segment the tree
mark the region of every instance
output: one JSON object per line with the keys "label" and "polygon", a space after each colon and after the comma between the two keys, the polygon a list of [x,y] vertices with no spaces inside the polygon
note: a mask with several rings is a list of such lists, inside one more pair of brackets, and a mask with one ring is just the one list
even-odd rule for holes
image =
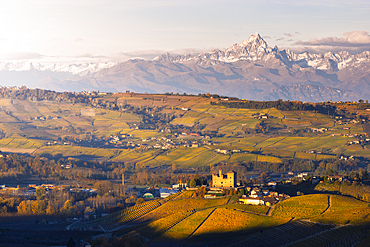
{"label": "tree", "polygon": [[136,201],[136,205],[144,203],[146,201],[142,198],[138,198]]}
{"label": "tree", "polygon": [[95,212],[95,211],[94,207],[93,209],[89,206],[87,206],[84,211],[85,214]]}
{"label": "tree", "polygon": [[45,213],[47,208],[46,202],[43,200],[36,200],[38,201],[33,201],[32,204],[32,209],[33,213]]}
{"label": "tree", "polygon": [[22,214],[27,214],[32,212],[31,205],[32,207],[32,201],[28,200],[24,200],[26,201],[22,201],[17,208],[18,212]]}
{"label": "tree", "polygon": [[174,173],[177,169],[177,166],[174,162],[172,165],[172,170]]}
{"label": "tree", "polygon": [[368,202],[370,201],[370,194],[368,193],[364,193],[362,197],[362,200]]}
{"label": "tree", "polygon": [[260,175],[261,178],[266,178],[268,175],[267,176],[266,172],[262,172]]}
{"label": "tree", "polygon": [[193,188],[196,187],[197,184],[195,179],[191,179],[189,183],[189,187]]}
{"label": "tree", "polygon": [[42,198],[45,194],[46,193],[44,188],[42,187],[38,187],[36,190],[36,196],[38,200],[42,199]]}
{"label": "tree", "polygon": [[201,186],[201,188],[200,186],[196,192],[196,195],[199,197],[205,197],[203,196],[207,193],[206,188],[207,187]]}
{"label": "tree", "polygon": [[52,205],[51,206],[50,201],[46,209],[46,213],[49,214],[53,214],[57,213],[57,212],[56,208]]}
{"label": "tree", "polygon": [[72,206],[72,202],[69,200],[65,201],[63,208],[63,211],[67,212],[65,213],[70,213]]}

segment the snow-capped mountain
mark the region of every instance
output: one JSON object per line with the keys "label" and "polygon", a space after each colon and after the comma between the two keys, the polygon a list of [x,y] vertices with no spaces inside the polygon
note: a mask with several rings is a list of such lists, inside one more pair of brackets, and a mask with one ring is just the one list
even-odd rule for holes
{"label": "snow-capped mountain", "polygon": [[234,44],[224,50],[217,49],[195,55],[188,54],[176,56],[166,53],[150,61],[137,59],[119,63],[68,65],[58,64],[50,65],[34,63],[0,64],[0,85],[3,81],[2,75],[9,76],[10,72],[24,73],[18,79],[24,79],[29,75],[34,76],[33,87],[38,87],[62,91],[66,90],[70,91],[95,90],[116,92],[129,90],[137,92],[159,93],[170,92],[190,93],[195,94],[208,92],[248,99],[267,100],[282,99],[310,101],[370,99],[370,52],[366,51],[359,54],[353,55],[345,51],[337,53],[313,54],[306,52],[297,54],[288,49],[280,50],[277,46],[271,48],[257,32],[238,44]]}
{"label": "snow-capped mountain", "polygon": [[71,73],[73,75],[77,75],[84,76],[98,71],[105,68],[109,68],[117,64],[112,62],[102,63],[83,63],[79,64],[53,63],[45,63],[33,62],[25,60],[19,61],[4,61],[0,62],[0,71],[18,71],[16,72],[34,70],[40,71],[61,72]]}
{"label": "snow-capped mountain", "polygon": [[183,56],[177,56],[173,57],[167,53],[159,57],[157,57],[153,60],[168,60],[177,63],[182,63],[190,61],[196,61],[200,63],[208,60],[211,61],[217,61],[229,63],[233,63],[245,60],[247,61],[256,62],[273,65],[297,66],[301,68],[312,68],[320,70],[333,71],[337,71],[347,67],[360,66],[370,62],[370,51],[365,51],[356,55],[352,55],[345,51],[334,53],[328,52],[324,54],[310,54],[306,52],[300,54],[296,54],[288,49],[289,50],[281,50],[276,46],[273,48],[269,47],[262,37],[257,33],[238,44],[234,44],[225,50],[214,50],[194,56],[188,54]]}

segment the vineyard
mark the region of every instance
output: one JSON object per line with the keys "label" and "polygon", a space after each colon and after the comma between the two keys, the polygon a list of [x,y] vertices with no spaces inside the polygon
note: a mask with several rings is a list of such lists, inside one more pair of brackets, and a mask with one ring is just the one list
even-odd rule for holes
{"label": "vineyard", "polygon": [[163,234],[171,228],[185,219],[196,212],[193,208],[192,210],[182,211],[173,214],[148,224],[145,226],[136,230],[142,235],[152,239]]}
{"label": "vineyard", "polygon": [[265,216],[261,216],[243,212],[236,210],[232,210],[225,208],[217,208],[210,216],[197,230],[189,240],[189,241],[193,242],[197,242],[201,240],[207,238],[204,236],[211,236],[209,240],[212,239],[214,234],[225,237],[230,236],[231,233],[245,234],[259,230],[277,226],[288,222],[291,218],[274,218]]}
{"label": "vineyard", "polygon": [[302,218],[306,218],[318,215],[324,211],[328,206],[328,195],[320,194],[311,195],[292,197],[276,205],[272,215],[276,217],[289,217]]}
{"label": "vineyard", "polygon": [[198,210],[202,208],[207,208],[225,204],[228,202],[228,198],[218,199],[198,199],[191,198],[187,199],[175,199],[163,204],[162,206],[157,208],[135,222],[139,223],[151,221],[155,221],[161,218],[163,218],[176,213],[180,210],[183,211]]}
{"label": "vineyard", "polygon": [[[347,146],[348,139],[338,136],[332,137],[331,134],[349,134],[348,130],[344,130],[336,125],[331,117],[310,111],[282,111],[275,108],[257,109],[240,109],[211,104],[217,100],[204,97],[198,97],[158,95],[137,95],[131,97],[111,95],[94,98],[94,102],[119,102],[130,107],[144,108],[151,112],[155,109],[155,114],[167,114],[175,117],[166,120],[168,125],[172,125],[175,129],[181,124],[191,129],[197,125],[202,126],[193,130],[205,137],[205,132],[212,131],[219,133],[223,137],[213,136],[211,141],[225,147],[229,147],[237,144],[237,148],[244,151],[262,148],[262,155],[258,156],[246,153],[230,154],[230,156],[216,155],[210,150],[205,150],[201,144],[198,148],[187,149],[179,146],[166,152],[166,155],[153,155],[153,150],[149,149],[138,152],[131,152],[122,146],[117,146],[114,150],[107,148],[103,151],[96,147],[86,148],[77,143],[65,146],[60,144],[49,146],[45,145],[45,141],[55,141],[59,138],[88,140],[92,135],[102,140],[113,134],[129,134],[133,136],[132,142],[138,145],[142,144],[142,139],[159,138],[165,137],[166,133],[151,129],[134,128],[139,124],[149,124],[153,127],[154,123],[142,123],[143,112],[130,112],[126,109],[108,108],[91,104],[49,101],[33,101],[17,99],[2,99],[0,103],[3,109],[0,113],[0,127],[7,135],[0,143],[0,147],[5,151],[28,153],[36,155],[88,156],[111,162],[132,162],[152,166],[159,164],[168,165],[174,163],[184,167],[196,167],[213,165],[223,161],[233,162],[254,161],[273,163],[281,163],[283,158],[289,158],[314,160],[333,159],[338,150],[343,150],[345,154],[366,157],[370,156],[364,147]],[[294,130],[306,130],[323,127],[330,128],[325,134],[309,133],[299,136],[292,134]],[[365,131],[361,125],[350,124],[351,133],[361,134]],[[272,131],[260,133],[258,129],[261,123],[279,132]],[[257,119],[254,114],[266,114],[270,117],[266,119]],[[319,154],[323,149],[327,149],[326,154]],[[317,153],[306,153],[313,150]],[[180,155],[176,149],[181,149]],[[188,107],[187,111],[180,110]],[[160,113],[156,110],[161,108]],[[154,144],[147,142],[150,146]],[[367,110],[362,113],[367,114]]]}
{"label": "vineyard", "polygon": [[87,230],[95,231],[110,232],[121,226],[130,222],[144,215],[153,210],[161,205],[157,200],[153,200],[136,205],[109,215],[96,220],[89,221],[85,222],[81,222],[76,224],[72,224],[69,229],[72,230],[72,229]]}
{"label": "vineyard", "polygon": [[[290,223],[289,223],[262,231],[251,236],[247,237],[228,245],[229,247],[244,246],[269,247],[284,246],[297,241],[320,233],[325,232],[336,227],[333,225],[324,225],[303,221],[295,221]],[[216,246],[224,246],[225,242],[213,245]],[[316,246],[315,244],[310,246]],[[294,244],[291,246],[295,246]]]}
{"label": "vineyard", "polygon": [[[330,246],[334,247],[349,246],[353,246],[362,240],[364,240],[369,234],[369,227],[361,227],[347,226],[345,227],[333,228],[303,240],[299,240],[287,246],[292,247],[300,247],[323,246]],[[363,246],[367,246],[368,243]]]}
{"label": "vineyard", "polygon": [[221,208],[225,208],[234,210],[238,210],[242,211],[255,213],[260,214],[261,214],[265,215],[269,209],[269,207],[261,205],[256,205],[238,204],[229,204],[219,207]]}
{"label": "vineyard", "polygon": [[247,205],[230,203],[231,197],[216,199],[204,199],[192,198],[193,191],[182,191],[164,199],[148,201],[120,211],[99,219],[84,222],[74,223],[69,226],[69,230],[87,230],[101,232],[111,232],[118,235],[126,234],[134,230],[146,239],[149,246],[158,246],[176,244],[188,246],[210,246],[278,246],[343,246],[340,244],[352,244],[368,237],[369,229],[365,226],[369,225],[370,208],[368,203],[344,196],[323,194],[315,194],[292,197],[276,204],[271,216],[267,213],[272,209],[266,206]]}

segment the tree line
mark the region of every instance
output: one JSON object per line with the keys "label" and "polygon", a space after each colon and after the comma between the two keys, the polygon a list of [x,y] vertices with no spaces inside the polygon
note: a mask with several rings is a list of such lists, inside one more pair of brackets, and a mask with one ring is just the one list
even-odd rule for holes
{"label": "tree line", "polygon": [[279,110],[290,111],[315,111],[324,114],[334,115],[336,110],[336,106],[335,105],[323,102],[324,103],[306,103],[298,101],[284,101],[280,99],[275,101],[212,101],[210,105],[216,105],[223,106],[231,108],[257,109],[262,109],[275,108]]}

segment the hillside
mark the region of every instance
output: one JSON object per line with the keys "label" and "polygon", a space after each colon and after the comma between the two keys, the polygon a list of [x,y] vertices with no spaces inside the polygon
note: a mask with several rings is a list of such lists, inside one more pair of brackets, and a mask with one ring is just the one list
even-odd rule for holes
{"label": "hillside", "polygon": [[[79,219],[66,228],[88,234],[112,233],[114,237],[135,236],[152,246],[191,245],[199,244],[219,246],[231,245],[278,246],[299,243],[303,245],[310,241],[318,241],[325,244],[335,241],[353,244],[367,236],[368,214],[368,191],[363,189],[369,176],[366,170],[369,166],[368,137],[366,133],[370,118],[369,104],[364,102],[323,102],[314,104],[295,101],[250,101],[207,94],[192,95],[182,94],[154,94],[87,92],[77,93],[2,87],[0,91],[0,181],[12,190],[23,193],[29,184],[54,183],[62,187],[54,192],[81,198],[73,204],[67,199],[56,205],[63,205],[54,215],[48,215],[46,209],[40,208],[41,216],[62,217],[70,208],[80,218],[86,210],[93,210],[85,205],[85,201],[101,214],[109,212],[107,217],[89,217],[90,221]],[[204,199],[199,195],[205,191],[177,193],[165,199],[144,200],[132,187],[141,186],[154,193],[156,187],[167,187],[171,184],[193,181],[198,185],[211,184],[210,175],[220,169],[237,171],[239,181],[242,185],[259,183],[274,176],[282,180],[277,189],[294,197],[280,202],[273,207],[235,204],[238,196],[232,191],[217,199]],[[318,192],[313,189],[312,178],[299,185],[297,180],[288,181],[284,178],[289,172],[322,175],[347,174],[352,187],[345,185],[339,187],[337,182],[320,184],[315,188],[323,193],[334,191],[358,197],[364,200],[329,194],[298,195]],[[9,219],[23,212],[35,217],[36,211],[25,205],[45,205],[36,200],[26,198],[23,202],[3,199],[4,220],[10,225]],[[13,227],[6,233],[10,241],[14,240]],[[22,241],[26,241],[33,230],[22,235]],[[84,187],[93,188],[95,192],[84,192]],[[97,201],[104,202],[104,209],[98,205]],[[276,232],[290,233],[282,236]],[[58,229],[67,222],[58,224]],[[6,187],[3,195],[8,196]],[[19,223],[22,228],[28,225]]]}
{"label": "hillside", "polygon": [[[119,213],[97,220],[86,223],[73,223],[70,228],[77,229],[89,225],[97,231],[103,229],[116,235],[126,234],[131,231],[135,231],[146,238],[148,246],[170,246],[174,244],[182,246],[208,246],[211,242],[213,246],[223,246],[227,243],[230,246],[281,246],[298,243],[304,246],[305,242],[320,241],[320,246],[338,241],[338,243],[352,243],[361,241],[369,234],[366,227],[369,223],[368,215],[369,211],[368,203],[347,197],[335,195],[321,194],[292,197],[275,205],[271,216],[255,213],[260,211],[259,206],[232,204],[226,204],[228,199],[208,199],[180,198],[174,197],[143,216],[130,209],[125,211],[132,211],[132,220],[126,223],[127,227],[115,228]],[[178,205],[187,206],[184,208]]]}
{"label": "hillside", "polygon": [[[30,100],[20,96],[10,96],[0,99],[2,140],[0,138],[0,150],[7,152],[26,153],[48,157],[73,157],[87,160],[91,159],[108,162],[120,162],[136,164],[140,166],[170,166],[175,163],[178,168],[191,168],[204,167],[220,163],[261,162],[283,164],[285,159],[302,159],[316,162],[327,159],[336,159],[336,155],[340,152],[349,157],[370,158],[366,145],[366,140],[363,126],[352,113],[358,112],[367,122],[369,111],[363,110],[366,104],[334,103],[314,105],[290,102],[272,102],[268,107],[266,102],[253,102],[233,100],[226,101],[215,96],[195,96],[140,94],[131,93],[91,95],[71,94],[67,100],[55,96],[58,100]],[[327,114],[342,114],[336,117]]]}

